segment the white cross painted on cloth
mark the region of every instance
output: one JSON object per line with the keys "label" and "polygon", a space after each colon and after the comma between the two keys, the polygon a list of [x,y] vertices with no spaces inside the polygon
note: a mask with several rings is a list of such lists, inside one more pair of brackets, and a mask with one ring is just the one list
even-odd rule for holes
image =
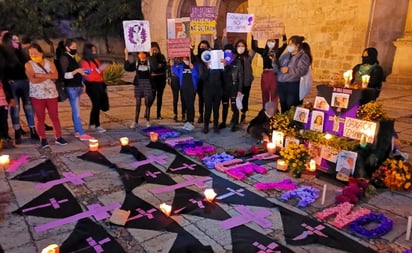
{"label": "white cross painted on cloth", "polygon": [[204,206],[202,201],[201,200],[189,199],[190,202],[194,204],[197,204],[199,208],[205,208],[205,206]]}
{"label": "white cross painted on cloth", "polygon": [[308,225],[304,223],[301,225],[308,230],[302,232],[302,234],[294,238],[293,240],[301,240],[305,239],[310,235],[311,235],[315,234],[326,238],[329,237],[320,231],[326,228],[322,225],[321,224],[313,228],[313,227]]}
{"label": "white cross painted on cloth", "polygon": [[144,175],[149,176],[153,178],[157,178],[157,175],[162,173],[158,171],[155,172],[147,171],[146,170],[146,174]]}
{"label": "white cross painted on cloth", "polygon": [[128,219],[127,220],[127,221],[136,220],[134,219],[139,219],[145,216],[149,219],[153,219],[154,217],[152,213],[157,211],[157,209],[153,208],[149,210],[145,211],[143,209],[139,208],[136,209],[136,210],[139,214],[135,216],[131,217]]}
{"label": "white cross painted on cloth", "polygon": [[170,168],[170,171],[174,171],[173,172],[186,169],[193,170],[195,170],[195,167],[198,165],[194,164],[189,164],[191,165],[184,163],[182,164],[183,166],[175,168]]}
{"label": "white cross painted on cloth", "polygon": [[229,191],[228,193],[221,195],[215,198],[220,200],[233,196],[233,195],[237,195],[244,198],[245,194],[240,193],[246,191],[242,188],[237,189],[239,190],[234,190],[229,187],[225,188]]}
{"label": "white cross painted on cloth", "polygon": [[259,243],[260,242],[254,242],[253,245],[259,249],[258,253],[281,253],[281,251],[274,251],[279,245],[274,242],[270,243],[269,245],[265,246],[264,245]]}

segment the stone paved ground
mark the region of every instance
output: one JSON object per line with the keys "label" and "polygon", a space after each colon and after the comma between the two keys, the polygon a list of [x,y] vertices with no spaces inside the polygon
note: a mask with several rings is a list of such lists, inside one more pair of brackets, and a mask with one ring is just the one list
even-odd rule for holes
{"label": "stone paved ground", "polygon": [[[116,173],[100,165],[80,160],[76,158],[88,150],[87,143],[74,139],[68,102],[59,104],[60,117],[63,128],[63,134],[69,143],[67,146],[51,145],[50,149],[43,150],[26,139],[17,149],[4,151],[10,154],[13,159],[25,154],[30,155],[30,162],[14,173],[0,172],[0,244],[6,252],[16,253],[39,252],[42,247],[52,243],[62,243],[73,229],[75,224],[69,224],[46,232],[38,233],[33,232],[33,225],[46,223],[49,219],[30,216],[18,216],[10,213],[44,191],[34,189],[32,182],[10,180],[13,176],[49,158],[56,164],[60,172],[70,172],[78,173],[90,170],[98,176],[87,179],[87,184],[78,186],[67,184],[83,207],[91,203],[107,204],[121,201],[124,197],[121,181]],[[120,167],[125,166],[133,160],[128,156],[119,154],[118,138],[127,135],[134,145],[144,152],[149,150],[143,146],[148,143],[148,139],[142,135],[140,131],[134,131],[128,128],[134,113],[134,103],[132,85],[109,87],[111,108],[107,113],[102,113],[102,126],[108,130],[105,134],[89,133],[98,139],[101,146],[100,152]],[[362,241],[380,252],[399,252],[412,246],[412,241],[405,241],[405,232],[407,217],[412,215],[412,194],[392,192],[382,190],[375,196],[360,204],[392,217],[395,223],[394,229],[379,240]],[[385,84],[381,97],[390,115],[396,119],[395,127],[400,137],[402,151],[412,154],[412,115],[411,88]],[[166,252],[175,238],[174,234],[136,229],[127,229],[107,226],[108,231],[116,238],[128,252]],[[211,245],[216,252],[231,252],[230,237],[229,233],[218,229],[217,221],[185,215],[172,217],[184,228],[206,245]],[[245,134],[244,130],[233,133],[226,129],[218,135],[212,133],[205,135],[201,133],[201,126],[197,126],[192,135],[196,139],[200,139],[217,146],[219,151],[229,148],[247,148],[255,142]],[[305,174],[299,182],[311,184],[321,189],[324,183],[329,184],[325,206],[333,206],[336,192],[340,187]],[[239,184],[254,192],[253,184],[257,182],[277,181],[289,176],[271,169],[267,175],[255,175]],[[183,125],[172,121],[172,104],[169,86],[165,92],[163,120],[152,120],[153,125],[161,124],[173,127]],[[283,231],[279,213],[274,209],[271,219],[275,227],[264,230],[251,225],[263,234],[270,234],[280,242],[284,243]],[[323,208],[319,199],[310,207],[302,211],[278,201],[279,192],[256,192],[277,204],[305,213],[312,214]],[[141,198],[155,204],[170,200],[174,197],[169,195],[158,197],[149,194],[147,190],[153,185],[148,184],[133,192]],[[248,121],[260,110],[259,80],[255,80]],[[333,252],[342,252],[324,246],[312,245],[299,247],[286,245],[296,252]],[[81,109],[84,126],[86,127],[90,105],[89,99],[84,95],[81,100]],[[222,205],[229,214],[235,213],[232,206]],[[268,168],[273,168],[273,164],[267,164]],[[308,98],[314,98],[315,91]],[[175,181],[182,180],[176,175]],[[99,224],[108,225],[107,221]]]}

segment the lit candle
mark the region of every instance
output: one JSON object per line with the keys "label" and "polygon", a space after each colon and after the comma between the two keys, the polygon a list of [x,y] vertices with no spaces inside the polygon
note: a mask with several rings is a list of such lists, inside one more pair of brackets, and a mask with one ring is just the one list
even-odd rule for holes
{"label": "lit candle", "polygon": [[349,87],[350,85],[350,83],[352,79],[352,70],[347,70],[349,71],[344,72],[343,76],[345,81],[345,87]]}
{"label": "lit candle", "polygon": [[3,166],[9,165],[10,161],[10,156],[8,155],[1,155],[0,158],[0,165]]}
{"label": "lit candle", "polygon": [[330,140],[333,136],[331,134],[327,133],[326,135],[325,133],[325,139]]}
{"label": "lit candle", "polygon": [[313,159],[311,159],[309,163],[309,171],[311,172],[315,172],[316,170],[316,161]]}
{"label": "lit candle", "polygon": [[128,146],[129,144],[129,139],[126,137],[121,137],[120,140],[121,146]]}
{"label": "lit candle", "polygon": [[367,145],[367,135],[363,133],[360,138],[360,146],[361,148],[365,148]]}
{"label": "lit candle", "polygon": [[273,131],[272,134],[272,143],[276,145],[277,143],[277,136],[276,131]]}
{"label": "lit candle", "polygon": [[94,139],[90,140],[89,141],[89,150],[92,151],[98,151],[99,145],[99,144],[98,140]]}
{"label": "lit candle", "polygon": [[362,80],[362,88],[367,88],[368,84],[369,84],[370,76],[368,75],[363,75],[361,76]]}
{"label": "lit candle", "polygon": [[165,204],[167,203],[162,203],[160,206],[161,211],[167,216],[170,216],[172,208],[172,206]]}
{"label": "lit candle", "polygon": [[153,142],[157,142],[158,141],[158,137],[159,137],[158,133],[154,132],[150,132],[149,135],[150,133],[150,140]]}
{"label": "lit candle", "polygon": [[412,216],[409,216],[408,218],[407,227],[406,234],[406,238],[404,239],[409,240],[410,240],[411,232],[412,220]]}
{"label": "lit candle", "polygon": [[268,153],[270,154],[274,154],[276,151],[276,144],[272,142],[268,142],[270,143],[267,143],[266,148]]}
{"label": "lit candle", "polygon": [[59,246],[56,244],[50,244],[52,245],[48,245],[46,248],[42,249],[41,253],[57,253],[61,252],[59,250]]}
{"label": "lit candle", "polygon": [[327,189],[327,185],[325,184],[324,183],[322,197],[321,204],[324,205],[325,203],[326,193]]}
{"label": "lit candle", "polygon": [[217,195],[214,190],[209,188],[210,189],[206,189],[204,192],[204,195],[207,201],[212,202]]}
{"label": "lit candle", "polygon": [[287,171],[288,170],[288,166],[284,160],[280,159],[276,161],[278,162],[277,163],[276,166],[277,170],[283,171]]}

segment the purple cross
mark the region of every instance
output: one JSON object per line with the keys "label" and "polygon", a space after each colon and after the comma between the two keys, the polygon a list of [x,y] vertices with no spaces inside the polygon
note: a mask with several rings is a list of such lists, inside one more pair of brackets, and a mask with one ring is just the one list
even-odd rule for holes
{"label": "purple cross", "polygon": [[303,231],[302,234],[301,234],[293,239],[294,240],[301,240],[305,239],[309,236],[315,234],[319,236],[321,236],[326,238],[329,237],[320,231],[326,228],[322,225],[321,224],[313,228],[313,227],[308,225],[304,223],[302,224],[301,224],[305,229],[306,227],[306,231]]}
{"label": "purple cross", "polygon": [[96,252],[96,253],[100,253],[104,252],[104,251],[101,245],[102,245],[111,241],[111,239],[107,237],[107,238],[104,239],[97,242],[91,237],[88,237],[86,240],[88,244],[92,247],[93,247]]}
{"label": "purple cross", "polygon": [[265,246],[257,241],[251,244],[259,249],[258,253],[281,253],[281,251],[274,251],[279,245],[274,242],[270,243],[269,245]]}
{"label": "purple cross", "polygon": [[157,155],[149,155],[146,160],[138,161],[131,164],[129,165],[133,168],[137,168],[143,165],[150,164],[154,162],[158,163],[159,164],[163,165],[167,163],[168,156],[163,154],[164,155],[155,156]]}
{"label": "purple cross", "polygon": [[157,188],[148,190],[150,191],[154,194],[157,194],[165,192],[173,191],[177,189],[184,188],[190,186],[195,185],[200,188],[204,188],[208,186],[203,182],[212,179],[211,177],[198,177],[196,178],[190,175],[184,175],[183,177],[187,180],[173,185],[168,186],[164,186]]}
{"label": "purple cross", "polygon": [[58,201],[54,198],[51,198],[49,199],[50,203],[48,203],[33,207],[24,209],[23,208],[22,212],[28,212],[37,209],[39,209],[51,206],[55,209],[59,209],[60,208],[60,204],[68,202],[68,199],[63,199]]}
{"label": "purple cross", "polygon": [[239,205],[241,206],[236,206],[235,208],[241,215],[234,217],[228,219],[220,222],[220,226],[224,229],[230,229],[250,222],[254,222],[264,228],[269,228],[272,226],[272,222],[266,219],[265,218],[273,213],[269,210],[261,208],[254,211],[251,210],[247,207],[243,205]]}
{"label": "purple cross", "polygon": [[237,195],[243,197],[246,195],[241,193],[242,192],[246,191],[242,188],[237,189],[239,190],[234,190],[229,187],[225,188],[229,191],[228,193],[218,196],[216,199],[222,200],[223,199],[230,197],[234,195]]}
{"label": "purple cross", "polygon": [[162,173],[158,171],[155,172],[147,171],[146,170],[146,174],[144,175],[149,176],[153,178],[157,178],[157,175]]}
{"label": "purple cross", "polygon": [[199,208],[205,208],[205,206],[204,206],[202,201],[201,200],[189,199],[190,202],[194,204],[197,204]]}
{"label": "purple cross", "polygon": [[12,163],[7,170],[7,172],[14,172],[23,164],[28,162],[29,160],[29,156],[27,155],[23,155],[19,157],[16,161],[12,162]]}
{"label": "purple cross", "polygon": [[185,163],[182,164],[183,166],[176,168],[170,168],[170,171],[174,171],[172,172],[186,169],[192,170],[195,170],[195,167],[198,165],[194,164],[191,164],[189,165]]}
{"label": "purple cross", "polygon": [[106,206],[102,206],[99,204],[95,204],[89,205],[87,206],[88,210],[81,213],[75,214],[75,215],[60,219],[55,220],[45,224],[34,227],[35,232],[41,232],[50,229],[54,228],[70,223],[78,221],[78,220],[92,216],[94,216],[96,220],[101,220],[110,217],[110,216],[107,212],[121,207],[121,204],[117,203],[116,203]]}
{"label": "purple cross", "polygon": [[137,208],[136,210],[139,214],[135,216],[131,217],[128,219],[127,220],[127,221],[136,220],[134,219],[139,219],[145,216],[149,219],[153,219],[155,217],[152,214],[152,213],[157,211],[157,209],[153,208],[147,211],[142,210],[144,209]]}
{"label": "purple cross", "polygon": [[38,184],[36,184],[35,188],[38,189],[42,189],[55,186],[55,185],[59,185],[68,182],[70,182],[76,185],[84,184],[85,182],[82,180],[83,178],[93,176],[93,173],[88,172],[86,173],[79,174],[77,175],[71,172],[67,172],[63,173],[63,175],[64,178],[50,181],[44,183]]}

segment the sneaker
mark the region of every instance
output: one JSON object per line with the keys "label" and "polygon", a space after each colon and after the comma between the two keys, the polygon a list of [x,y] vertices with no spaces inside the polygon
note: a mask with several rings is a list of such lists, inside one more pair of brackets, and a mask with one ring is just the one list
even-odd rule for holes
{"label": "sneaker", "polygon": [[150,121],[147,121],[146,123],[146,127],[150,127],[151,126]]}
{"label": "sneaker", "polygon": [[194,125],[188,122],[187,121],[187,125],[186,130],[191,131],[195,128]]}
{"label": "sneaker", "polygon": [[222,122],[223,123],[219,124],[219,129],[223,129],[226,128],[226,123]]}
{"label": "sneaker", "polygon": [[74,133],[74,137],[79,138],[81,136],[80,133],[76,132]]}
{"label": "sneaker", "polygon": [[137,122],[133,122],[130,126],[131,129],[133,129],[137,127],[138,123]]}
{"label": "sneaker", "polygon": [[100,126],[99,126],[95,128],[95,131],[99,133],[103,133],[106,132],[106,129],[105,129]]}
{"label": "sneaker", "polygon": [[89,135],[85,134],[82,135],[78,138],[82,141],[87,141],[95,139],[95,138]]}
{"label": "sneaker", "polygon": [[41,147],[44,148],[49,147],[49,145],[47,139],[42,139],[41,142]]}
{"label": "sneaker", "polygon": [[53,127],[46,124],[45,125],[45,131],[52,131],[53,129]]}
{"label": "sneaker", "polygon": [[61,145],[67,145],[67,141],[65,140],[61,137],[60,137],[56,139],[55,142],[56,144]]}
{"label": "sneaker", "polygon": [[189,130],[189,124],[191,123],[187,122],[182,126],[182,129],[190,131]]}
{"label": "sneaker", "polygon": [[96,129],[96,125],[89,125],[89,129],[94,130]]}

